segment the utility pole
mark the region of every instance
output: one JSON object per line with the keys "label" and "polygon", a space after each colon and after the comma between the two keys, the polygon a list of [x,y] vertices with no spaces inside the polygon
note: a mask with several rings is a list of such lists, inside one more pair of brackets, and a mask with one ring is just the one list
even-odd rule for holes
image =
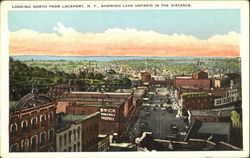
{"label": "utility pole", "polygon": [[146,72],[148,72],[148,56],[146,59]]}

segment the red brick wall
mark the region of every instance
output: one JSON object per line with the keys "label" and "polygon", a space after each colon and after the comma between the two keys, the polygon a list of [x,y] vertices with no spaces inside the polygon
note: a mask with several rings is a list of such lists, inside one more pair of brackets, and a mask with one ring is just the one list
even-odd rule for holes
{"label": "red brick wall", "polygon": [[[48,107],[42,110],[34,108],[35,109],[28,111],[24,112],[28,114],[22,115],[16,114],[10,115],[9,126],[9,148],[13,144],[17,143],[18,145],[18,150],[16,151],[22,151],[21,146],[21,141],[25,139],[29,139],[29,144],[28,151],[33,151],[31,147],[32,143],[31,142],[31,137],[37,135],[37,138],[36,143],[37,141],[36,151],[46,152],[49,151],[49,147],[52,147],[55,151],[55,105],[52,107],[48,108]],[[40,140],[40,133],[45,131],[46,134],[45,139],[45,144],[41,147]],[[17,130],[13,136],[10,131],[12,123],[17,125]],[[23,121],[26,120],[27,122],[27,129],[24,133],[21,127],[21,122]],[[48,137],[50,128],[54,130],[53,134],[54,134],[52,141],[50,143]],[[46,119],[45,124],[44,126],[41,126],[40,117],[43,113],[44,114]],[[37,118],[36,125],[36,129],[32,129],[31,119],[33,118],[35,117]],[[51,112],[53,114],[52,119],[48,119],[50,118],[48,117]],[[19,114],[24,114],[22,110]],[[48,106],[49,106],[55,103],[50,103],[52,104],[48,104]],[[46,107],[47,106],[43,106],[42,108]]]}
{"label": "red brick wall", "polygon": [[98,111],[99,111],[99,108],[101,107],[97,106],[68,106],[66,109],[66,113],[69,114],[78,114],[89,115]]}
{"label": "red brick wall", "polygon": [[102,134],[107,135],[115,133],[119,133],[119,125],[118,121],[106,121],[100,120],[99,123],[99,134]]}
{"label": "red brick wall", "polygon": [[195,120],[198,120],[206,122],[219,122],[219,117],[213,116],[192,116],[191,119],[193,122],[195,118]]}
{"label": "red brick wall", "polygon": [[192,75],[194,79],[207,79],[208,77],[208,73],[204,72],[195,72],[197,73],[193,73],[193,75]]}
{"label": "red brick wall", "polygon": [[66,107],[69,106],[69,102],[67,101],[58,101],[57,104],[56,113],[58,113],[62,112],[66,113]]}
{"label": "red brick wall", "polygon": [[97,151],[97,145],[94,149],[93,146],[94,145],[98,143],[99,126],[99,122],[100,114],[85,120],[82,124],[82,150],[85,151]]}
{"label": "red brick wall", "polygon": [[183,108],[186,109],[199,109],[206,108],[214,106],[214,100],[212,96],[207,96],[203,97],[198,97],[188,98],[184,97],[183,100],[184,98],[183,103]]}
{"label": "red brick wall", "polygon": [[175,79],[174,82],[175,80],[175,84],[173,84],[177,87],[181,87],[181,86],[185,87],[196,88],[203,88],[208,89],[212,87],[211,79]]}

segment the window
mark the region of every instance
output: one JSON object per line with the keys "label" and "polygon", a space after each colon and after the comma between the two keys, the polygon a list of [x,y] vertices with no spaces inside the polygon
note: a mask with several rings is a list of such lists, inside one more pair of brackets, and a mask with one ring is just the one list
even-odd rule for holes
{"label": "window", "polygon": [[36,126],[37,118],[35,117],[31,119],[31,126],[32,130],[36,129],[38,127]]}
{"label": "window", "polygon": [[69,131],[68,137],[69,139],[69,143],[71,143],[71,141],[72,131]]}
{"label": "window", "polygon": [[45,116],[44,114],[40,116],[40,118],[41,126],[45,126],[46,124],[46,114]]}
{"label": "window", "polygon": [[14,144],[10,147],[10,151],[12,152],[16,152],[18,148],[18,144],[16,143]]}
{"label": "window", "polygon": [[41,137],[40,140],[41,146],[45,145],[46,137],[46,133],[42,133],[40,136]]}
{"label": "window", "polygon": [[67,152],[67,149],[64,149],[64,152]]}
{"label": "window", "polygon": [[74,137],[74,141],[76,141],[76,129],[74,129],[73,132]]}
{"label": "window", "polygon": [[15,136],[16,135],[17,127],[16,123],[12,124],[11,125],[11,129],[10,127],[11,132],[11,136]]}
{"label": "window", "polygon": [[29,146],[29,142],[28,139],[25,139],[21,141],[21,151],[27,152],[28,151],[28,147],[29,147],[28,144]]}
{"label": "window", "polygon": [[37,143],[37,136],[33,136],[31,139],[31,150],[32,152],[36,151]]}
{"label": "window", "polygon": [[77,130],[78,139],[80,139],[80,127],[78,127]]}
{"label": "window", "polygon": [[62,147],[62,136],[60,134],[59,141],[59,145],[61,149]]}
{"label": "window", "polygon": [[68,149],[68,152],[71,152],[72,150],[71,145]]}
{"label": "window", "polygon": [[67,138],[67,134],[65,132],[64,137],[64,144],[66,147],[66,143],[67,141],[66,142]]}
{"label": "window", "polygon": [[76,144],[74,144],[73,149],[75,153],[76,151]]}
{"label": "window", "polygon": [[52,143],[53,141],[54,133],[53,129],[49,131],[49,142]]}
{"label": "window", "polygon": [[77,142],[77,150],[80,151],[80,142]]}
{"label": "window", "polygon": [[53,114],[52,111],[49,115],[49,118],[50,122],[53,122],[54,116],[53,118]]}
{"label": "window", "polygon": [[22,132],[26,132],[28,130],[27,125],[27,121],[26,120],[22,121],[21,125],[22,131]]}

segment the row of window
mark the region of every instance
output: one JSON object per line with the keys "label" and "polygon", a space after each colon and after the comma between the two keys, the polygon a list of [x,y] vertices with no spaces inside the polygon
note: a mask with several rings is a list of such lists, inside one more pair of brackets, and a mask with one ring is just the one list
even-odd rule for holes
{"label": "row of window", "polygon": [[37,148],[38,142],[40,146],[42,146],[46,145],[46,142],[51,143],[53,143],[54,133],[54,129],[50,129],[48,132],[44,131],[39,134],[39,138],[40,138],[38,141],[38,135],[35,135],[30,138],[30,140],[26,138],[26,139],[21,140],[20,147],[18,143],[15,143],[10,146],[10,150],[11,152],[20,151],[37,151]]}
{"label": "row of window", "polygon": [[64,149],[63,151],[66,152],[77,152],[81,151],[80,148],[80,142],[76,142],[78,143],[73,145],[73,151],[71,146],[69,146],[69,147]]}
{"label": "row of window", "polygon": [[222,104],[229,103],[235,101],[235,99],[239,99],[235,97],[230,97],[232,98],[226,98],[222,99],[224,98],[216,99],[216,104]]}
{"label": "row of window", "polygon": [[70,131],[69,129],[68,133],[64,133],[63,137],[61,134],[59,137],[59,144],[60,148],[62,148],[62,144],[64,140],[64,146],[68,145],[67,144],[72,142],[72,133],[73,135],[73,140],[76,141],[76,137],[78,139],[80,139],[80,136],[81,132],[80,134],[81,130],[79,126],[78,128],[73,130],[73,134],[71,129]]}
{"label": "row of window", "polygon": [[[32,117],[30,120],[30,124],[28,120],[23,120],[21,123],[21,130],[22,132],[26,132],[30,129],[33,130],[37,129],[38,125],[38,118],[36,117]],[[47,116],[46,118],[46,114],[44,114],[40,115],[40,126],[46,126],[46,120],[50,120],[48,121],[53,122],[54,120],[54,116],[52,111],[51,113],[47,114]],[[18,126],[17,123],[12,123],[10,126],[11,137],[15,135],[17,130],[18,130]]]}
{"label": "row of window", "polygon": [[[187,104],[196,103],[201,103],[203,101],[203,102],[212,101],[212,98],[208,99],[205,98],[204,100],[202,99],[203,100],[200,99],[192,100],[186,101]],[[185,101],[184,99],[183,102]]]}
{"label": "row of window", "polygon": [[238,93],[238,91],[232,91],[227,93],[229,94],[227,95],[236,94]]}

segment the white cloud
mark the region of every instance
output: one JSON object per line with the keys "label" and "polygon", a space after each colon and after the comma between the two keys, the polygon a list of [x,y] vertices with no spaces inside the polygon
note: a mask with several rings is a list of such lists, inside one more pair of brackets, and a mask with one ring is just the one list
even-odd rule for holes
{"label": "white cloud", "polygon": [[78,32],[71,27],[67,28],[61,23],[59,21],[53,30],[59,33],[59,35],[55,33],[47,34],[49,33],[41,33],[29,30],[18,30],[20,31],[10,33],[10,47],[11,53],[22,53],[24,54],[28,52],[36,54],[36,52],[46,54],[50,53],[58,55],[63,53],[69,55],[120,55],[144,55],[169,56],[185,55],[190,56],[207,56],[211,55],[220,56],[226,55],[227,56],[235,56],[239,55],[239,34],[235,32],[230,32],[225,35],[215,35],[206,40],[201,40],[193,36],[181,34],[172,34],[174,35],[163,34],[150,30],[139,30],[127,28],[128,29],[123,29],[117,28],[109,29],[102,33],[86,33]]}

